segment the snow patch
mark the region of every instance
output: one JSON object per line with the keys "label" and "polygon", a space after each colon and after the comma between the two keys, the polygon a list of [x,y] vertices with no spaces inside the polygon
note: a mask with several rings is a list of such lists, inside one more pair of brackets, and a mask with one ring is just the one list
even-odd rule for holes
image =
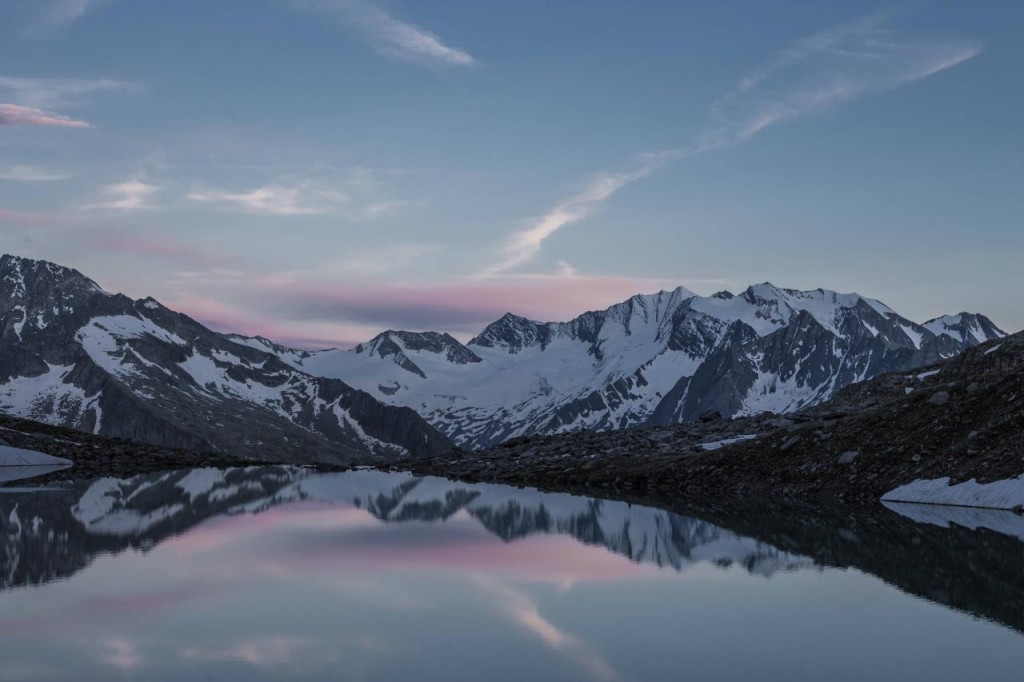
{"label": "snow patch", "polygon": [[884,501],[884,506],[893,511],[916,522],[934,525],[944,528],[957,526],[974,530],[984,528],[1010,536],[1024,541],[1024,517],[1015,513],[1003,510],[904,503]]}
{"label": "snow patch", "polygon": [[701,444],[702,448],[707,451],[713,451],[732,444],[758,438],[757,435],[743,435],[735,437]]}
{"label": "snow patch", "polygon": [[883,501],[987,508],[992,509],[1013,509],[1024,505],[1024,474],[1020,477],[983,484],[979,483],[974,479],[951,486],[949,477],[928,480],[920,479],[891,491],[882,496]]}
{"label": "snow patch", "polygon": [[19,466],[70,466],[72,462],[66,459],[49,455],[44,453],[13,447],[0,445],[0,467]]}

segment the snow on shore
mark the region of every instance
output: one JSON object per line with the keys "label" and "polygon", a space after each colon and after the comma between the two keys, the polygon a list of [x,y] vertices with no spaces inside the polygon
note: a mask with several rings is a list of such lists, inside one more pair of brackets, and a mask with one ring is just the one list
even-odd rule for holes
{"label": "snow on shore", "polygon": [[70,467],[73,463],[69,460],[33,451],[7,446],[0,446],[0,483],[25,479],[50,473]]}
{"label": "snow on shore", "polygon": [[0,467],[48,466],[70,466],[72,462],[66,459],[57,457],[34,451],[7,446],[0,445]]}
{"label": "snow on shore", "polygon": [[885,507],[916,522],[934,525],[944,528],[958,526],[974,530],[984,528],[1010,536],[1024,541],[1024,516],[1003,510],[888,502],[883,502]]}
{"label": "snow on shore", "polygon": [[997,481],[985,484],[979,483],[974,479],[951,486],[949,477],[926,480],[919,480],[897,488],[882,496],[883,502],[900,502],[967,507],[977,507],[993,509],[1013,509],[1024,506],[1024,475],[1017,478]]}

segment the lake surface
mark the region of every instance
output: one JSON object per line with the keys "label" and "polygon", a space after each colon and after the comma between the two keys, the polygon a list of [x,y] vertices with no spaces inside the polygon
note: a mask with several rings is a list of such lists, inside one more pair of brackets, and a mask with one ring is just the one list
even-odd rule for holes
{"label": "lake surface", "polygon": [[1024,522],[1010,513],[903,506],[858,516],[826,517],[716,512],[699,519],[617,502],[368,471],[323,475],[298,468],[257,467],[231,470],[199,470],[0,493],[0,680],[307,680],[399,681],[650,680],[1019,680],[1024,669]]}

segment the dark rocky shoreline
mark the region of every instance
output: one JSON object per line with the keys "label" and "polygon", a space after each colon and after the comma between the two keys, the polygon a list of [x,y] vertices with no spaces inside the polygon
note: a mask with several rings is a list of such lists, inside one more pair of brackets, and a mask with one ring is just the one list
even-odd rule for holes
{"label": "dark rocky shoreline", "polygon": [[[271,462],[259,462],[223,454],[176,449],[149,445],[132,441],[102,437],[67,428],[53,426],[29,420],[0,416],[0,444],[39,452],[72,460],[72,467],[27,480],[32,485],[71,480],[86,480],[105,476],[122,477],[195,467],[212,467],[225,468],[275,464]],[[329,465],[313,465],[324,470],[344,470],[349,467]],[[14,481],[11,486],[24,485],[26,481]]]}

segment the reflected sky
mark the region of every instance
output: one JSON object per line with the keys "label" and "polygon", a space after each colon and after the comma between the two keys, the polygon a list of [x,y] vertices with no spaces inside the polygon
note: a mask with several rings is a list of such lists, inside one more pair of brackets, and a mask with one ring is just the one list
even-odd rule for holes
{"label": "reflected sky", "polygon": [[[901,591],[860,569],[835,567],[699,520],[613,502],[372,472],[315,475],[303,470],[249,470],[83,483],[68,491],[2,496],[6,587],[0,595],[0,680],[510,680],[1016,680],[1024,663],[1024,639],[1019,632]],[[44,572],[46,562],[67,562],[68,570]],[[931,533],[952,533],[932,521],[922,528]],[[898,523],[918,523],[888,511]]]}

